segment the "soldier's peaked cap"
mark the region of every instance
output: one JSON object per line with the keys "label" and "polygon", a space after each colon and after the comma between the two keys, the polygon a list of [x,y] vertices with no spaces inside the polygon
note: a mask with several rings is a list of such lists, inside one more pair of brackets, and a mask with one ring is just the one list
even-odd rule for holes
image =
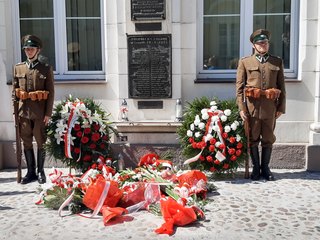
{"label": "soldier's peaked cap", "polygon": [[22,48],[32,47],[41,48],[42,48],[42,42],[37,36],[31,35],[24,35],[26,36],[22,37]]}
{"label": "soldier's peaked cap", "polygon": [[271,34],[268,30],[264,29],[257,29],[257,30],[253,32],[250,36],[250,42],[254,43],[259,42],[267,41],[270,40]]}

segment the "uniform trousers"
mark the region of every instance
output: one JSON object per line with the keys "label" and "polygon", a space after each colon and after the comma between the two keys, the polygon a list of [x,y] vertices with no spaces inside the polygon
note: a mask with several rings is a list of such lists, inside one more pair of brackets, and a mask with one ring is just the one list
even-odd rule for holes
{"label": "uniform trousers", "polygon": [[42,148],[46,140],[45,125],[45,124],[42,119],[29,119],[21,117],[19,118],[20,130],[20,134],[23,144],[25,150],[33,149],[33,137],[35,138],[38,148]]}
{"label": "uniform trousers", "polygon": [[273,144],[276,140],[276,136],[275,138],[274,131],[276,122],[276,118],[265,119],[261,119],[253,117],[250,117],[250,147],[254,147],[258,146],[261,141],[261,147],[272,147]]}

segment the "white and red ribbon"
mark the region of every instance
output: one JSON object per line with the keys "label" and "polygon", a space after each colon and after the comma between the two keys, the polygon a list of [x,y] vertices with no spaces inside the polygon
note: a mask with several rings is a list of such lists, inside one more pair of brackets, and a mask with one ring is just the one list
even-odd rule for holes
{"label": "white and red ribbon", "polygon": [[[213,112],[208,112],[209,116],[210,116],[206,125],[206,131],[202,140],[206,142],[210,140],[208,136],[210,134],[211,134],[214,127],[217,126],[217,130],[216,132],[218,136],[220,142],[225,145],[225,142],[222,136],[223,130],[223,128],[221,122],[220,117],[223,113],[223,111],[219,110],[217,110]],[[198,160],[200,157],[204,149],[204,147],[202,147],[201,152],[195,156],[186,160],[184,163],[185,164],[189,164]],[[225,160],[225,147],[221,153],[219,150],[218,150],[215,156],[219,161],[221,161]],[[216,120],[214,119],[217,118]]]}

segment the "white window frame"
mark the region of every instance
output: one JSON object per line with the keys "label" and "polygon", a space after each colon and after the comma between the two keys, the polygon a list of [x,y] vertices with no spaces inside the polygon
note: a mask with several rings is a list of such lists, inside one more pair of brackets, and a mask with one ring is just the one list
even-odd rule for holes
{"label": "white window frame", "polygon": [[[204,15],[203,12],[203,0],[198,1],[197,10],[198,8],[198,20],[197,27],[198,31],[197,38],[197,78],[199,82],[203,81],[208,82],[226,82],[231,81],[233,82],[236,77],[236,69],[210,70],[203,70],[203,24]],[[291,0],[291,24],[290,29],[291,33],[290,38],[290,64],[289,68],[284,69],[284,74],[287,79],[296,79],[298,75],[298,46],[299,38],[298,40],[299,32],[299,12],[300,0]],[[240,0],[240,40],[239,57],[248,56],[252,54],[252,45],[249,40],[249,36],[250,36],[253,30],[253,4],[253,0]],[[244,18],[250,14],[252,17]]]}
{"label": "white window frame", "polygon": [[[99,81],[106,80],[106,59],[105,46],[106,32],[104,27],[105,15],[105,0],[100,0],[100,14],[101,30],[102,70],[100,71],[68,71],[67,44],[66,21],[66,16],[65,1],[57,0],[53,0],[53,5],[54,31],[56,63],[56,68],[54,74],[55,81],[76,81],[76,80],[92,82],[97,80]],[[14,50],[15,54],[15,62],[19,62],[22,58],[21,53],[20,25],[19,10],[19,0],[12,1],[13,7],[13,14],[14,32],[15,46],[19,46]]]}

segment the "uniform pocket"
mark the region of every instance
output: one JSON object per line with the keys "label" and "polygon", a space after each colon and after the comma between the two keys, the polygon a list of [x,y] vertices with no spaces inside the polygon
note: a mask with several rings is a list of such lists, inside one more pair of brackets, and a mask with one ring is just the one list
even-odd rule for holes
{"label": "uniform pocket", "polygon": [[269,70],[270,74],[270,86],[268,87],[275,87],[273,86],[275,85],[271,84],[273,80],[274,81],[276,79],[277,79],[278,74],[280,70],[280,68],[279,67],[274,65],[270,65],[269,68],[270,72]]}
{"label": "uniform pocket", "polygon": [[259,81],[261,77],[261,74],[258,66],[250,66],[248,67],[247,68],[247,72],[248,70],[247,76],[248,74],[247,82],[250,86],[257,87],[259,87],[260,83],[259,85],[258,79]]}
{"label": "uniform pocket", "polygon": [[26,90],[26,75],[24,74],[17,74],[15,77],[18,79],[19,87],[20,88],[23,90]]}

